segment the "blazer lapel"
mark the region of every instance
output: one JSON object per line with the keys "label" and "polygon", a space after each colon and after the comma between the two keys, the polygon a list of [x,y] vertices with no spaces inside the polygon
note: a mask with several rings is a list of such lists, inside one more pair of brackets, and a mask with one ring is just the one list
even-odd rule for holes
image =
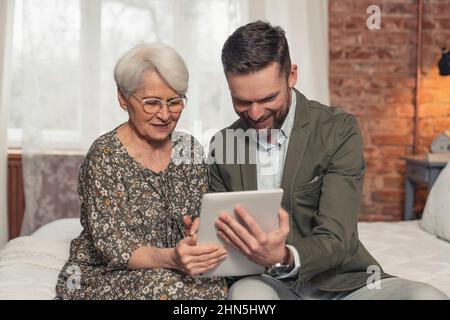
{"label": "blazer lapel", "polygon": [[290,195],[292,191],[292,184],[299,171],[305,152],[310,135],[309,126],[309,116],[306,104],[306,98],[301,93],[294,89],[297,95],[297,100],[295,118],[294,123],[289,140],[288,148],[283,171],[281,186],[284,191],[282,204],[289,212],[291,208],[290,199]]}

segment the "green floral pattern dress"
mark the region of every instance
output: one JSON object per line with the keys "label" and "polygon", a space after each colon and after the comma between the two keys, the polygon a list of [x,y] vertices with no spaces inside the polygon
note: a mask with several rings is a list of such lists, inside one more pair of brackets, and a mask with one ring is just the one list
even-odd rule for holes
{"label": "green floral pattern dress", "polygon": [[[150,246],[160,248],[173,248],[184,236],[182,216],[188,214],[195,218],[199,214],[201,198],[208,190],[208,177],[206,165],[203,161],[194,161],[202,147],[191,136],[175,132],[172,135],[173,146],[172,159],[165,171],[156,173],[142,165],[129,155],[117,136],[117,128],[97,139],[90,149],[80,169],[78,191],[81,201],[81,223],[84,229],[79,236],[71,242],[69,259],[59,274],[56,288],[57,298],[62,299],[226,299],[227,289],[224,278],[196,279],[174,270],[157,268],[135,270],[127,269],[128,260],[136,249],[142,246]],[[176,154],[192,155],[192,164],[176,162]]]}

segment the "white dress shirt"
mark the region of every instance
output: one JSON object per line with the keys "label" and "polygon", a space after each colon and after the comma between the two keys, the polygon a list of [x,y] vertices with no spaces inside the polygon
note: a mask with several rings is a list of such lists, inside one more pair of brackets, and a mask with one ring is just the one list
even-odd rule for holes
{"label": "white dress shirt", "polygon": [[[274,143],[270,143],[267,138],[267,135],[263,132],[259,134],[257,144],[257,184],[258,190],[276,189],[281,187],[281,181],[283,173],[284,165],[288,147],[289,140],[294,122],[296,105],[296,93],[291,89],[291,103],[289,111],[280,130],[272,131]],[[279,279],[289,278],[297,275],[300,267],[300,258],[297,250],[293,246],[287,245],[294,257],[294,267],[289,273],[276,277]]]}

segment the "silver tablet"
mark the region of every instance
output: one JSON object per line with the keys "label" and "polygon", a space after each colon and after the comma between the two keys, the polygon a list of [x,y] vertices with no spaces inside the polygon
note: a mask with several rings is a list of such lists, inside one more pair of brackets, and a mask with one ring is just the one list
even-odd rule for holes
{"label": "silver tablet", "polygon": [[200,223],[198,233],[198,244],[221,244],[227,249],[228,253],[227,258],[215,268],[206,273],[195,277],[214,277],[239,276],[255,274],[260,274],[264,272],[264,267],[253,262],[234,248],[218,237],[215,222],[221,212],[225,212],[235,217],[234,208],[237,203],[247,209],[264,231],[269,232],[278,226],[278,211],[280,207],[283,193],[283,189],[275,189],[273,190],[254,191],[211,193],[207,194],[203,197],[200,216]]}

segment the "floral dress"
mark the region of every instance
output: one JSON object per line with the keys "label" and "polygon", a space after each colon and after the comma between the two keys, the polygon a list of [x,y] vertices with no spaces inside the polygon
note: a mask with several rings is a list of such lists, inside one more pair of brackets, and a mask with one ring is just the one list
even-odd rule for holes
{"label": "floral dress", "polygon": [[[134,251],[143,246],[150,246],[158,248],[173,248],[184,236],[182,216],[188,214],[194,218],[199,215],[201,198],[208,190],[208,177],[206,165],[195,156],[201,148],[191,136],[176,132],[172,134],[173,147],[172,158],[166,170],[156,173],[142,165],[129,155],[117,136],[117,128],[97,139],[90,149],[80,169],[78,191],[81,201],[81,223],[84,229],[79,236],[71,242],[69,259],[59,274],[56,287],[57,298],[62,299],[226,299],[227,289],[224,278],[209,278],[195,279],[175,270],[158,268],[133,270],[127,268],[127,264]],[[184,154],[192,155],[191,164],[177,160]]]}

